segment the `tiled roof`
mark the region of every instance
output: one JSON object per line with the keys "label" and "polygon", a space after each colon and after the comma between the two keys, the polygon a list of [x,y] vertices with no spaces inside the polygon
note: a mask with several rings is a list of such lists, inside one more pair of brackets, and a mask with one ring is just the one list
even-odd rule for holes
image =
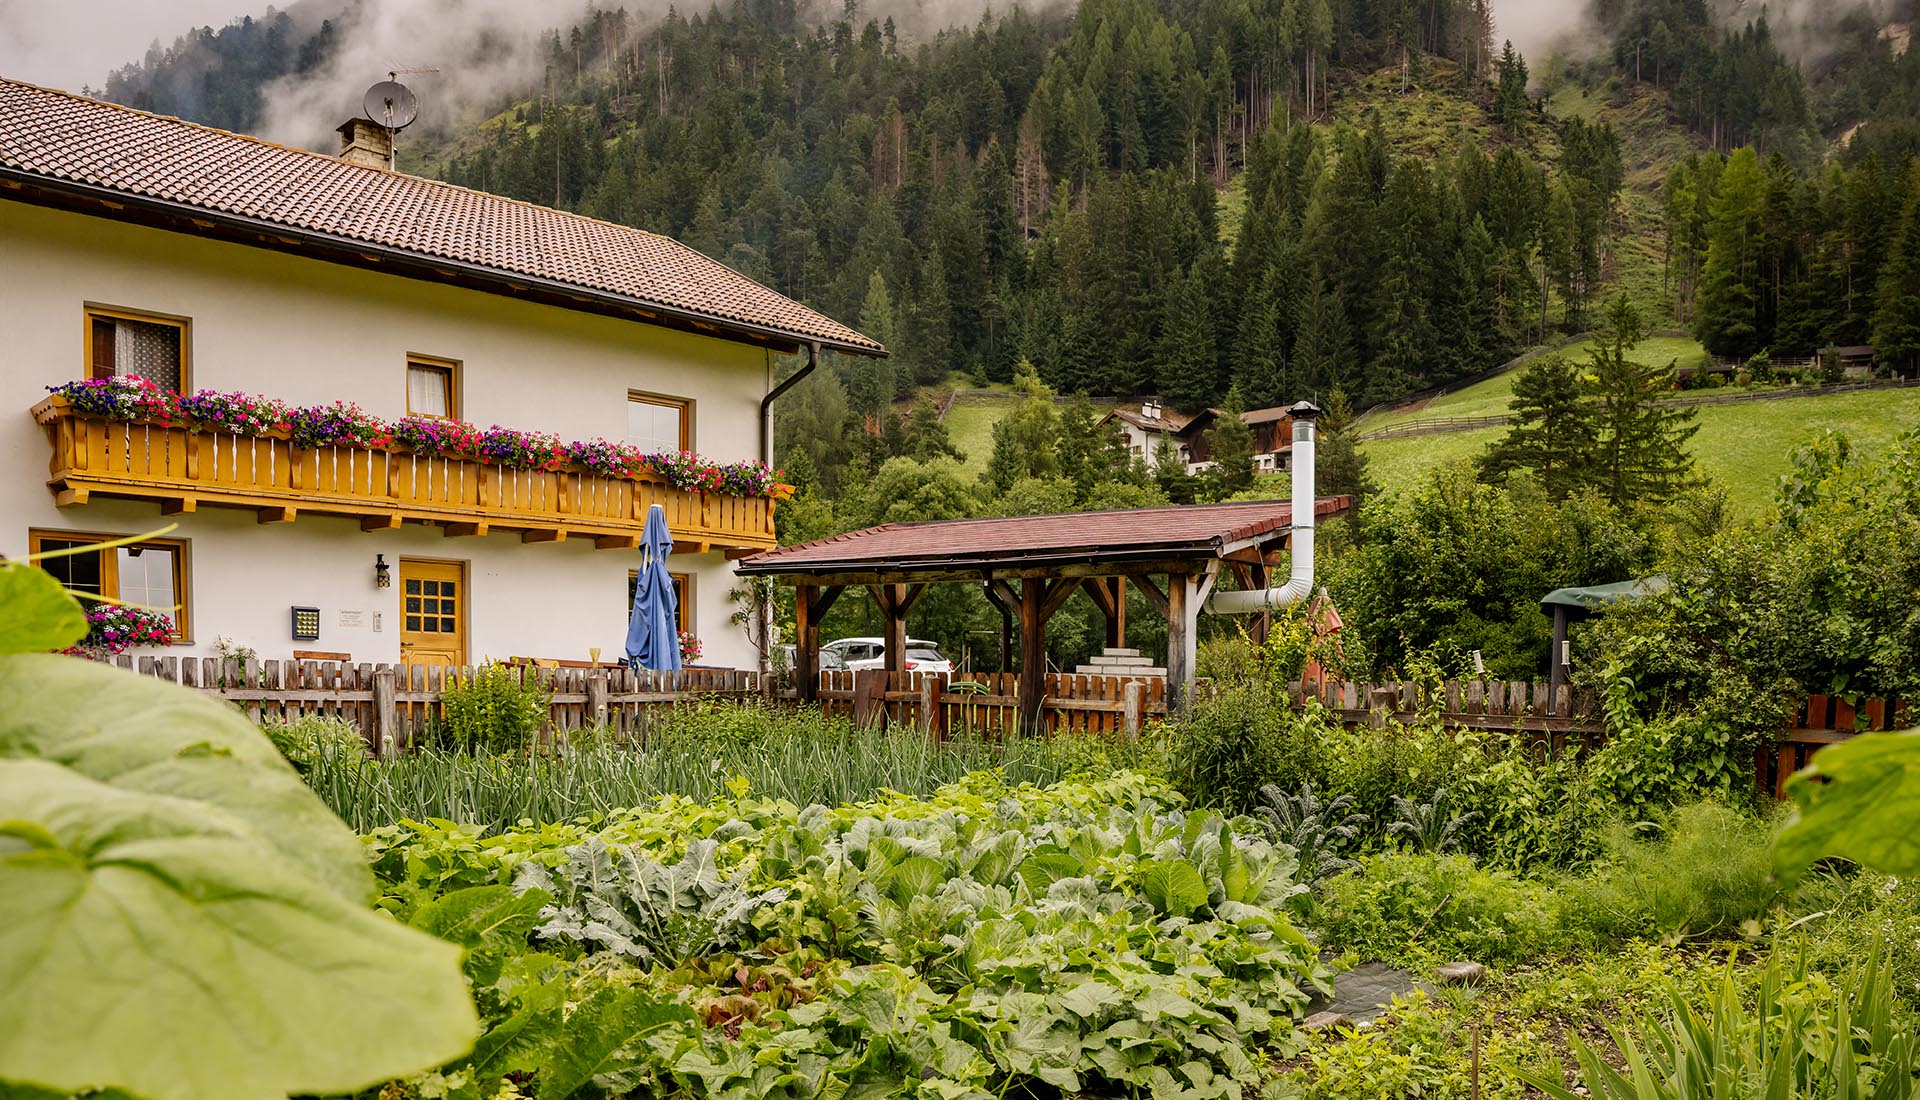
{"label": "tiled roof", "polygon": [[1119,419],[1144,431],[1180,433],[1186,427],[1190,419],[1177,413],[1163,412],[1159,418],[1149,418],[1132,409],[1126,408],[1116,408],[1107,413],[1107,418]]}
{"label": "tiled roof", "polygon": [[[989,568],[997,562],[1035,558],[1083,559],[1132,551],[1187,555],[1210,553],[1220,547],[1288,529],[1293,521],[1288,502],[1268,501],[1019,517],[889,524],[762,553],[739,563],[740,573],[826,573],[836,570],[857,571],[878,563],[888,569]],[[1341,496],[1317,499],[1316,516],[1330,516],[1348,509],[1352,498]]]}
{"label": "tiled roof", "polygon": [[843,350],[878,354],[880,344],[662,235],[417,177],[348,163],[339,159],[0,77],[0,171],[77,183],[408,253],[556,283],[714,322],[748,325],[800,343],[815,341]]}

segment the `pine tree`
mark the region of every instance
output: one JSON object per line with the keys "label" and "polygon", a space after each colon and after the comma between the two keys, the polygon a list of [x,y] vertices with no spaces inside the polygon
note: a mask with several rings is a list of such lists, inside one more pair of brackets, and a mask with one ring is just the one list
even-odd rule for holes
{"label": "pine tree", "polygon": [[1920,190],[1906,205],[1893,239],[1887,259],[1880,269],[1873,326],[1873,342],[1878,357],[1891,366],[1911,373],[1920,363]]}
{"label": "pine tree", "polygon": [[[849,401],[855,410],[865,415],[875,415],[890,406],[896,394],[895,361],[888,360],[859,360],[848,363],[845,380]],[[894,305],[883,276],[876,270],[871,274],[860,312],[862,332],[898,353]]]}
{"label": "pine tree", "polygon": [[1277,402],[1283,389],[1286,366],[1279,321],[1279,277],[1273,269],[1268,269],[1243,304],[1235,345],[1238,362],[1232,387],[1255,403],[1255,407],[1266,407]]}
{"label": "pine tree", "polygon": [[967,457],[952,443],[950,435],[938,409],[928,397],[922,396],[915,402],[910,419],[904,426],[905,439],[902,454],[925,463],[942,456],[963,460]]}
{"label": "pine tree", "polygon": [[1662,367],[1643,367],[1628,355],[1646,333],[1638,314],[1623,294],[1608,308],[1606,338],[1591,350],[1583,384],[1593,407],[1595,442],[1590,467],[1599,492],[1617,506],[1643,501],[1664,502],[1673,499],[1692,482],[1693,460],[1687,444],[1698,428],[1693,408],[1664,404],[1676,374],[1673,360]]}
{"label": "pine tree", "polygon": [[1514,48],[1511,40],[1506,40],[1497,65],[1495,108],[1498,119],[1510,135],[1524,133],[1528,123],[1531,105],[1527,94],[1528,70],[1524,59]]}
{"label": "pine tree", "polygon": [[1368,457],[1359,450],[1352,409],[1344,392],[1336,387],[1327,394],[1316,428],[1315,491],[1317,495],[1350,495],[1356,511],[1367,497],[1379,491],[1379,486],[1370,475]]}
{"label": "pine tree", "polygon": [[1534,472],[1550,499],[1563,499],[1588,482],[1598,438],[1594,415],[1583,388],[1581,369],[1558,355],[1545,355],[1533,361],[1516,376],[1510,406],[1514,423],[1502,439],[1491,445],[1479,461],[1484,475],[1498,479],[1518,469]]}
{"label": "pine tree", "polygon": [[1710,206],[1711,214],[1707,229],[1708,243],[1694,332],[1711,354],[1744,359],[1759,350],[1762,341],[1758,314],[1761,296],[1760,252],[1765,181],[1752,148],[1741,148],[1729,158]]}
{"label": "pine tree", "polygon": [[922,268],[922,287],[918,307],[913,316],[914,367],[916,380],[923,384],[934,384],[944,380],[955,365],[955,349],[952,311],[949,303],[944,265],[937,247],[929,247]]}
{"label": "pine tree", "polygon": [[1197,411],[1212,404],[1219,395],[1220,386],[1216,371],[1215,341],[1210,310],[1197,266],[1185,275],[1169,279],[1160,332],[1158,377],[1160,393],[1178,408]]}
{"label": "pine tree", "polygon": [[1355,375],[1355,365],[1345,306],[1338,289],[1327,284],[1316,265],[1309,278],[1307,293],[1299,300],[1292,365],[1297,382],[1306,392],[1319,392],[1329,386],[1337,387],[1349,384]]}
{"label": "pine tree", "polygon": [[1200,480],[1189,472],[1185,462],[1175,448],[1169,437],[1163,435],[1156,446],[1152,470],[1153,481],[1168,500],[1176,504],[1191,504],[1195,502]]}
{"label": "pine tree", "polygon": [[1211,464],[1205,472],[1203,487],[1207,498],[1216,501],[1224,500],[1252,486],[1255,476],[1252,433],[1242,418],[1245,403],[1237,386],[1230,389],[1206,436]]}

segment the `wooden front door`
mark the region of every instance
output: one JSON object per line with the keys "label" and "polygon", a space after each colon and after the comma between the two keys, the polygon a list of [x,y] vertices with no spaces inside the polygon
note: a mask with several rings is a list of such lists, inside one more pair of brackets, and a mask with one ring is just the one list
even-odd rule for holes
{"label": "wooden front door", "polygon": [[401,582],[401,662],[426,665],[466,665],[467,609],[468,605],[466,567],[464,562],[430,561],[402,558],[399,569]]}

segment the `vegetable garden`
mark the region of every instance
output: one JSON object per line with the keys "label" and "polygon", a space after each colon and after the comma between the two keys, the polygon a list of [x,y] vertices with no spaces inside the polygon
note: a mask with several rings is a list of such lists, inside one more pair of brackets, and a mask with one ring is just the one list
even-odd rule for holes
{"label": "vegetable garden", "polygon": [[[1748,790],[1644,773],[1671,733],[1627,732],[1596,753],[1555,755],[1499,733],[1450,729],[1433,717],[1357,731],[1286,696],[1288,637],[1210,656],[1244,671],[1191,716],[1139,740],[928,741],[797,712],[728,705],[680,711],[642,748],[578,739],[551,752],[448,749],[388,763],[367,759],[355,735],[317,719],[261,731],[221,702],[56,653],[88,630],[79,607],[43,570],[0,564],[0,976],[0,1095],[130,1095],[166,1100],[335,1094],[394,1100],[603,1097],[1483,1097],[1913,1096],[1920,1085],[1912,1027],[1920,1007],[1920,892],[1911,822],[1920,734],[1869,734],[1821,753],[1788,821]],[[1315,1016],[1361,964],[1405,977],[1403,994],[1361,1024]],[[1443,963],[1485,963],[1477,985],[1439,983]]]}

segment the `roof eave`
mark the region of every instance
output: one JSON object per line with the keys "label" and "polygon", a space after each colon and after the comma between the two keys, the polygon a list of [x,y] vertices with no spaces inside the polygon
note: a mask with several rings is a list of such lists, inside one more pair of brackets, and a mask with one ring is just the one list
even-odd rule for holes
{"label": "roof eave", "polygon": [[[541,291],[534,299],[555,306],[602,314],[791,353],[816,343],[823,349],[867,358],[888,358],[884,345],[871,347],[754,323],[443,256],[322,232],[278,222],[0,165],[0,196],[39,205],[72,209],[77,201],[80,213],[178,232],[178,227],[155,223],[156,219],[177,218],[223,227],[240,234],[258,234],[263,240],[223,238],[247,246],[295,253],[343,265],[397,274],[422,281],[456,285],[478,284],[486,292],[524,298],[526,288]],[[463,280],[444,276],[442,268],[461,273]]]}

